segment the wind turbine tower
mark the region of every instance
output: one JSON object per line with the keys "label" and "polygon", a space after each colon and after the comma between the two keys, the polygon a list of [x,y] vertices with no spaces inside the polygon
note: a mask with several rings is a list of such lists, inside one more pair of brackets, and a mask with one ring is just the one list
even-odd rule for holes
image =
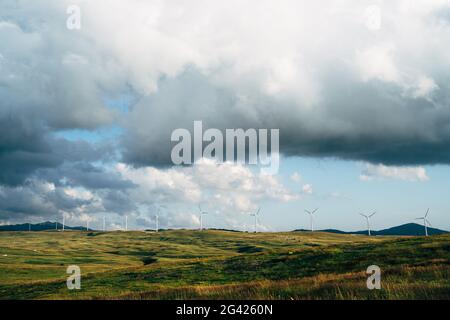
{"label": "wind turbine tower", "polygon": [[431,228],[431,224],[427,218],[429,213],[429,210],[431,209],[427,209],[427,211],[424,217],[417,218],[416,220],[423,220],[424,230],[425,228],[425,236],[429,236],[428,235],[427,227],[430,226]]}
{"label": "wind turbine tower", "polygon": [[65,229],[65,216],[63,215],[62,230],[64,233]]}
{"label": "wind turbine tower", "polygon": [[158,232],[159,230],[159,213],[160,211],[158,210],[155,217],[155,232]]}
{"label": "wind turbine tower", "polygon": [[128,231],[128,216],[125,216],[125,231]]}
{"label": "wind turbine tower", "polygon": [[258,208],[257,212],[255,213],[249,214],[254,217],[254,233],[257,233],[257,225],[259,218],[259,216],[261,208]]}
{"label": "wind turbine tower", "polygon": [[200,231],[204,230],[203,229],[203,215],[207,215],[208,213],[206,211],[202,211],[200,204],[198,207],[199,207],[200,215],[199,213],[200,223]]}
{"label": "wind turbine tower", "polygon": [[318,210],[319,208],[316,209],[312,211],[306,210],[304,211],[309,214],[310,218],[310,226],[311,232],[314,232],[314,215]]}
{"label": "wind turbine tower", "polygon": [[371,228],[370,221],[371,217],[375,215],[377,213],[375,212],[371,213],[373,214],[368,215],[361,213],[359,214],[362,216],[366,218],[368,231],[368,236],[371,236]]}

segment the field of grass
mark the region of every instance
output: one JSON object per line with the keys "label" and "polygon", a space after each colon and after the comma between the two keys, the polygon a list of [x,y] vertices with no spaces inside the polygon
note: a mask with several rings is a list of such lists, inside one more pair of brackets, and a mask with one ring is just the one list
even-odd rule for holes
{"label": "field of grass", "polygon": [[[196,231],[179,230],[154,233],[128,232],[0,232],[0,299],[450,299],[450,234],[430,237],[374,237],[320,233],[260,233],[256,234],[220,231]],[[365,269],[371,265],[378,265],[382,271],[382,290],[367,290]],[[78,265],[82,270],[81,290],[68,290],[66,284],[68,265]]]}

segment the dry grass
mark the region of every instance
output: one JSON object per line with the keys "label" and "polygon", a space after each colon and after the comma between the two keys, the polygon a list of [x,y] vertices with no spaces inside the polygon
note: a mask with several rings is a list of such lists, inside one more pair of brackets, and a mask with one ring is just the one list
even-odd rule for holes
{"label": "dry grass", "polygon": [[293,300],[318,300],[322,299],[343,300],[374,299],[450,299],[450,280],[444,283],[429,281],[419,281],[427,277],[438,279],[450,279],[450,268],[448,265],[435,265],[426,267],[417,267],[403,266],[396,269],[386,270],[383,277],[381,290],[368,290],[366,286],[366,274],[361,272],[357,273],[333,274],[320,274],[316,276],[299,279],[272,281],[267,280],[236,284],[221,285],[187,286],[176,288],[157,288],[148,292],[124,294],[115,298],[128,300],[181,299],[181,300],[192,299],[196,300],[207,299],[236,300],[234,299],[268,300],[288,299]]}

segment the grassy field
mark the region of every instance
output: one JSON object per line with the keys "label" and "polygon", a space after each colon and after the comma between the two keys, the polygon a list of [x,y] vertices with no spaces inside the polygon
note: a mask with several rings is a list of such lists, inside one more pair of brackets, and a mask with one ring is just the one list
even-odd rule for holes
{"label": "grassy field", "polygon": [[[0,232],[0,299],[450,299],[450,235],[423,237],[374,237],[317,233],[261,233],[255,234],[220,231],[195,231],[180,230],[155,233],[129,232]],[[371,265],[378,265],[382,271],[382,290],[367,290],[365,269]],[[79,265],[82,272],[81,290],[68,290],[66,286],[66,268],[70,265]]]}

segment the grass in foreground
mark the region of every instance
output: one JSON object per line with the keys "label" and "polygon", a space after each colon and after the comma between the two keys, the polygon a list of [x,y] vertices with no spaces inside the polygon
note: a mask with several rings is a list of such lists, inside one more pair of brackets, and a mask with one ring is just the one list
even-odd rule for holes
{"label": "grass in foreground", "polygon": [[[217,231],[186,231],[180,230],[156,233],[130,232],[92,233],[82,232],[0,232],[0,298],[5,299],[450,299],[450,235],[428,237],[373,237],[316,233],[262,233],[254,234]],[[80,266],[82,271],[82,290],[70,291],[66,288],[66,267],[74,264]],[[374,264],[380,266],[382,273],[382,290],[369,291],[366,287],[366,267]]]}

